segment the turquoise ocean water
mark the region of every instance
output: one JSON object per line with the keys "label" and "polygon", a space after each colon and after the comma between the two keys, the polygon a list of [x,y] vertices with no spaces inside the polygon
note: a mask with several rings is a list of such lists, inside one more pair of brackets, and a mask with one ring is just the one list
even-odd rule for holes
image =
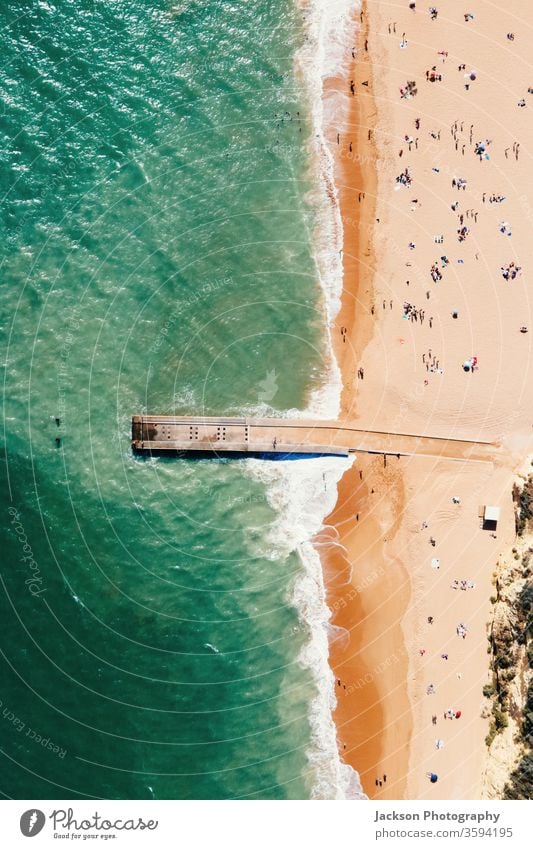
{"label": "turquoise ocean water", "polygon": [[301,478],[318,494],[336,472],[330,461],[306,461],[293,472],[277,463],[135,459],[128,448],[132,412],[225,414],[303,409],[325,378],[324,308],[311,248],[317,224],[309,198],[317,185],[308,155],[313,135],[309,98],[296,74],[294,56],[306,39],[301,11],[289,0],[165,2],[161,0],[5,0],[0,6],[0,235],[5,461],[2,468],[2,526],[0,700],[1,793],[12,798],[306,798],[317,793],[320,767],[332,753],[321,752],[313,712],[328,706],[319,691],[316,655],[308,654],[313,635],[299,605],[307,579],[288,498]]}

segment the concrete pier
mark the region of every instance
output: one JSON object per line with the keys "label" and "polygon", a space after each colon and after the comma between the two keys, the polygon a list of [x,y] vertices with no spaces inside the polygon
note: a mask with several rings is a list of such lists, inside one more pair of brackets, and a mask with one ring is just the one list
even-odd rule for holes
{"label": "concrete pier", "polygon": [[462,460],[490,462],[497,447],[493,443],[473,440],[448,438],[424,434],[392,433],[362,430],[347,422],[335,422],[323,420],[224,417],[136,415],[132,417],[132,448],[134,452],[153,454],[168,453],[245,454],[320,454],[345,456],[353,452],[361,452],[409,456],[422,455]]}

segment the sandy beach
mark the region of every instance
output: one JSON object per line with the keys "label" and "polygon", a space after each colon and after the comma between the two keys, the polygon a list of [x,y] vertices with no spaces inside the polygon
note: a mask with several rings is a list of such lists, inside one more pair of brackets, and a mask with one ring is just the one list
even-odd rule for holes
{"label": "sandy beach", "polygon": [[[533,103],[528,57],[530,30],[526,0],[513,0],[501,11],[480,0],[467,5],[451,0],[431,14],[419,4],[365,3],[353,19],[355,53],[342,77],[327,80],[324,93],[328,143],[336,158],[336,181],[344,228],[344,293],[332,336],[343,377],[342,416],[368,429],[494,441],[492,462],[361,455],[340,483],[337,507],[325,521],[337,542],[323,558],[335,637],[331,643],[331,662],[336,681],[338,739],[342,757],[361,774],[364,791],[372,798],[479,799],[488,720],[483,717],[483,685],[489,678],[486,628],[496,559],[514,539],[512,476],[531,450],[533,387],[530,362],[533,322],[528,287],[533,199],[528,189]],[[495,534],[483,529],[478,508],[488,503],[502,510]],[[427,773],[439,774],[432,784]]]}

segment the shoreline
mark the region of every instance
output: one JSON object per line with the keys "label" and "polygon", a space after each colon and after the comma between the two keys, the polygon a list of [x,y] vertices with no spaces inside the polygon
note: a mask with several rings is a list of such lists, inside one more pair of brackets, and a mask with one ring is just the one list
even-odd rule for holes
{"label": "shoreline", "polygon": [[[350,634],[348,645],[344,639],[330,641],[330,663],[335,679],[336,707],[333,714],[342,759],[359,774],[363,789],[369,798],[396,798],[404,794],[405,782],[397,778],[379,787],[375,784],[376,776],[406,774],[411,724],[406,688],[407,662],[401,628],[397,620],[398,609],[404,610],[411,592],[402,564],[390,571],[382,542],[381,522],[387,522],[388,504],[375,504],[371,483],[382,478],[381,460],[371,460],[363,454],[339,482],[337,503],[324,522],[334,528],[340,545],[321,553],[332,626]],[[356,96],[346,98],[346,78],[339,76],[326,80],[323,98],[332,105],[343,98],[342,127],[327,125],[326,134],[335,162],[335,176],[343,228],[343,286],[340,308],[333,327],[333,350],[342,375],[341,419],[357,419],[357,373],[374,330],[371,319],[374,302],[374,221],[378,194],[377,149],[372,137],[377,123],[377,110],[373,95],[373,70],[367,46],[370,36],[367,3],[363,1],[360,12],[352,21],[355,51],[349,66],[348,79],[354,81]],[[382,604],[379,597],[386,582],[388,603]],[[383,629],[383,620],[396,620],[396,626]],[[388,469],[396,479],[394,486],[402,490],[395,470]],[[405,741],[398,747],[394,741],[399,735]]]}

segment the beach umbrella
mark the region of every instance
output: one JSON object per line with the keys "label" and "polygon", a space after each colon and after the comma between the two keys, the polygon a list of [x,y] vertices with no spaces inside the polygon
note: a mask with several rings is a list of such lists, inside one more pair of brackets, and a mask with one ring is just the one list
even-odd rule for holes
{"label": "beach umbrella", "polygon": [[436,783],[438,780],[438,775],[434,773],[430,773],[429,778],[430,776],[430,782],[432,783]]}
{"label": "beach umbrella", "polygon": [[476,78],[476,74],[475,73],[471,73],[470,76],[470,78],[473,82]]}
{"label": "beach umbrella", "polygon": [[462,712],[460,711],[462,710],[459,710],[455,712],[455,718],[460,718]]}
{"label": "beach umbrella", "polygon": [[471,366],[471,361],[469,360],[465,360],[463,364],[463,368],[465,371],[469,371]]}

